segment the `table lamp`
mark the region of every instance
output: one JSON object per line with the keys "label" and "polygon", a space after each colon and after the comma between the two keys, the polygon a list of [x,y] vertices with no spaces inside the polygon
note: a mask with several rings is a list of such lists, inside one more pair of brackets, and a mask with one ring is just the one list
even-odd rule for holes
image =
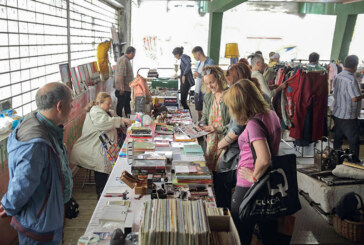
{"label": "table lamp", "polygon": [[225,49],[225,58],[230,58],[230,65],[234,64],[238,61],[239,55],[238,44],[236,43],[227,43]]}

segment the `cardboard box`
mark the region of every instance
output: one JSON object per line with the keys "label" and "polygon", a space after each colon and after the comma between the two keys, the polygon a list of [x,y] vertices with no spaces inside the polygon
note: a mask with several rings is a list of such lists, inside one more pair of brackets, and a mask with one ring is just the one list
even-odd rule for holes
{"label": "cardboard box", "polygon": [[233,244],[240,245],[241,245],[239,235],[234,223],[234,222],[229,211],[230,210],[226,210],[224,216],[208,216],[208,220],[211,232],[211,233],[216,232],[227,232],[231,233],[235,241],[235,243]]}
{"label": "cardboard box", "polygon": [[135,194],[141,195],[139,194],[147,194],[147,183],[145,183],[141,181],[137,178],[132,175],[126,171],[123,171],[122,176],[119,178],[132,189],[134,189]]}

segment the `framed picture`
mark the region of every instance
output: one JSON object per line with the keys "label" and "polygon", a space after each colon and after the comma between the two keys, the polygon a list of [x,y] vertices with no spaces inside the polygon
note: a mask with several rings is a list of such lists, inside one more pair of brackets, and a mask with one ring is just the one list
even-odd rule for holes
{"label": "framed picture", "polygon": [[73,87],[76,94],[80,94],[81,90],[81,87],[79,83],[79,77],[77,75],[76,68],[71,68],[70,70],[72,81]]}
{"label": "framed picture", "polygon": [[83,66],[82,64],[84,72],[86,81],[86,84],[89,86],[93,85],[92,84],[91,78],[88,70],[87,64],[84,64]]}
{"label": "framed picture", "polygon": [[70,73],[69,64],[67,63],[65,64],[60,64],[59,67],[61,78],[62,82],[66,84],[68,87],[72,89],[71,75]]}
{"label": "framed picture", "polygon": [[80,78],[80,83],[82,90],[87,90],[86,76],[85,73],[83,66],[84,65],[80,65],[79,67],[78,65],[78,70]]}

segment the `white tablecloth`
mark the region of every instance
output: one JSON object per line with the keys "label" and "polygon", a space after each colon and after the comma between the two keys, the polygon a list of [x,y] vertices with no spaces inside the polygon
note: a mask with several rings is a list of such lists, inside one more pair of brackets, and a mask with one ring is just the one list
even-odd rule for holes
{"label": "white tablecloth", "polygon": [[[131,166],[127,162],[127,158],[121,158],[119,157],[112,171],[102,194],[98,202],[90,221],[86,230],[85,235],[90,235],[94,232],[108,232],[112,233],[116,228],[124,229],[124,223],[108,223],[104,225],[99,223],[99,219],[102,214],[102,211],[107,204],[108,201],[116,201],[123,200],[122,197],[105,197],[104,194],[111,191],[124,192],[126,189],[129,193],[128,196],[131,203],[129,209],[128,216],[134,216],[126,218],[133,218],[133,224],[132,231],[137,232],[144,214],[143,213],[144,210],[143,205],[144,202],[150,200],[150,195],[145,195],[139,200],[134,199],[140,195],[134,195],[134,190],[130,189],[127,185],[119,181],[121,175],[124,170],[128,171],[130,174]],[[172,151],[175,153],[181,152],[181,149],[171,148],[159,148],[155,151],[163,151],[167,150]],[[103,240],[98,244],[109,244],[109,240]],[[210,186],[208,189],[210,196],[214,195]],[[158,185],[162,183],[156,183]],[[169,183],[171,180],[169,178]]]}

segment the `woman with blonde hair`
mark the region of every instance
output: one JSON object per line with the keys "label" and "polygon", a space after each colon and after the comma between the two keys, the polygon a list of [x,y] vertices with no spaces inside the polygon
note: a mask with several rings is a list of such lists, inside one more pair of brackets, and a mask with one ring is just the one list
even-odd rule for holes
{"label": "woman with blonde hair", "polygon": [[[254,220],[247,223],[240,222],[239,217],[239,208],[244,198],[245,193],[249,190],[253,183],[255,183],[262,177],[269,167],[271,163],[271,155],[278,154],[281,130],[279,119],[275,112],[271,110],[258,89],[250,80],[244,79],[235,83],[224,95],[224,102],[229,107],[229,111],[232,117],[240,125],[246,125],[244,132],[239,136],[238,141],[240,150],[240,154],[237,171],[237,181],[235,191],[232,198],[231,210],[234,221],[239,232],[240,239],[242,244],[250,244],[253,231],[255,224]],[[272,244],[276,231],[276,221],[275,220],[258,223],[264,244]],[[254,159],[250,145],[254,149],[256,158]]]}
{"label": "woman with blonde hair", "polygon": [[[243,131],[246,127],[244,125],[240,125],[233,120],[231,120],[229,127],[228,133],[222,138],[218,144],[218,149],[225,151],[220,160],[217,167],[217,172],[214,176],[216,185],[214,187],[217,206],[220,207],[231,208],[231,203],[232,191],[236,184],[236,170],[239,158],[239,152],[240,152],[237,140],[239,136]],[[227,71],[226,75],[226,79],[230,86],[230,87],[237,82],[242,79],[248,79],[254,83],[257,87],[260,92],[263,93],[260,89],[260,86],[257,79],[251,77],[251,70],[249,66],[244,63],[236,63],[238,64],[231,65]]]}
{"label": "woman with blonde hair", "polygon": [[220,155],[222,150],[218,150],[218,142],[224,137],[227,132],[230,120],[230,116],[227,108],[222,99],[223,93],[227,87],[227,83],[222,69],[217,66],[207,66],[202,70],[207,73],[203,78],[204,83],[209,90],[209,92],[205,95],[203,104],[202,117],[200,122],[200,126],[206,131],[210,132],[206,138],[206,154],[208,161],[209,166],[212,171],[215,171],[217,160]]}
{"label": "woman with blonde hair", "polygon": [[88,106],[84,109],[87,111],[82,130],[82,134],[73,146],[71,154],[70,161],[75,164],[87,169],[94,170],[96,186],[96,192],[99,199],[111,171],[111,167],[108,161],[106,160],[99,136],[101,132],[105,132],[111,141],[116,143],[118,139],[117,136],[117,128],[121,128],[125,130],[127,126],[131,124],[130,120],[116,116],[110,109],[112,105],[111,96],[105,92],[99,92],[95,101],[90,102]]}

